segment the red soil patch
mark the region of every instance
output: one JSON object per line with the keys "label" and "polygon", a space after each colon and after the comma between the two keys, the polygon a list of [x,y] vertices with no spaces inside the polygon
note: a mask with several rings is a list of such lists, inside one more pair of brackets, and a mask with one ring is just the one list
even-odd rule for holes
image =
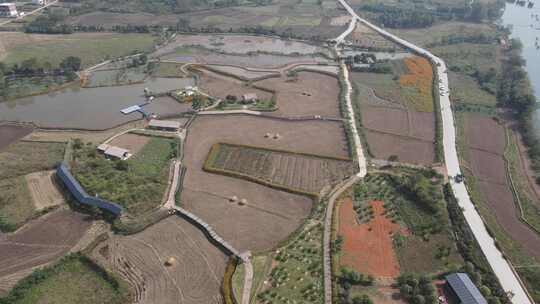
{"label": "red soil patch", "polygon": [[382,201],[374,201],[370,203],[375,213],[374,218],[367,223],[361,224],[357,224],[357,215],[353,208],[353,204],[352,199],[348,198],[341,203],[339,213],[339,234],[344,236],[343,250],[343,254],[340,259],[341,265],[350,267],[362,273],[370,274],[378,278],[383,277],[397,277],[400,272],[399,264],[393,249],[392,240],[392,235],[403,229],[397,224],[393,223],[383,215],[384,209]]}

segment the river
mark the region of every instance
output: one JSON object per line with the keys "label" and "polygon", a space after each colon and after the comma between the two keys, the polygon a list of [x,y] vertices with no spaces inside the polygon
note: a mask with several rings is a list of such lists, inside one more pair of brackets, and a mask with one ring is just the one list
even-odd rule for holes
{"label": "river", "polygon": [[[536,44],[540,45],[540,1],[536,1],[534,8],[523,7],[516,4],[507,3],[502,19],[502,24],[506,26],[511,26],[511,37],[519,39],[523,44],[523,50],[522,54],[526,62],[526,69],[537,98],[540,102],[540,49],[537,49]],[[540,109],[536,111],[535,125],[540,135]]]}

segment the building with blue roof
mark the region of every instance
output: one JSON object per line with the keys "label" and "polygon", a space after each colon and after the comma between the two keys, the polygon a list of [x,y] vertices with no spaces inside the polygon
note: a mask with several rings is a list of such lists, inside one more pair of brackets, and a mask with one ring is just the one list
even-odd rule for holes
{"label": "building with blue roof", "polygon": [[487,304],[487,301],[466,273],[453,273],[445,277],[448,286],[451,291],[459,301],[460,304]]}

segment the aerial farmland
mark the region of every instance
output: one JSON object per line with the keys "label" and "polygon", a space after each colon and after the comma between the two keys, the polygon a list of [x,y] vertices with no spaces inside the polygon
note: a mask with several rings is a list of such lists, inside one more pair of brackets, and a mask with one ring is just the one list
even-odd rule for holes
{"label": "aerial farmland", "polygon": [[536,143],[527,130],[532,108],[523,109],[507,101],[513,96],[526,106],[528,85],[515,79],[527,74],[512,65],[522,62],[518,43],[510,40],[508,30],[494,26],[502,4],[495,0],[474,1],[467,5],[454,1],[313,1],[267,0],[209,1],[74,1],[20,1],[0,7],[0,304],[46,303],[329,304],[413,304],[460,303],[464,294],[454,285],[457,277],[484,304],[532,304],[540,300],[540,274],[535,266],[540,260],[540,192],[537,175]]}

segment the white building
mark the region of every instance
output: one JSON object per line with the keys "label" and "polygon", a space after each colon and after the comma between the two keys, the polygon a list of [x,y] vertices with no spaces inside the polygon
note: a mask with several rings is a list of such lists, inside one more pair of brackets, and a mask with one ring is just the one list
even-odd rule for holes
{"label": "white building", "polygon": [[0,17],[18,17],[18,13],[16,7],[17,6],[13,3],[0,3]]}

